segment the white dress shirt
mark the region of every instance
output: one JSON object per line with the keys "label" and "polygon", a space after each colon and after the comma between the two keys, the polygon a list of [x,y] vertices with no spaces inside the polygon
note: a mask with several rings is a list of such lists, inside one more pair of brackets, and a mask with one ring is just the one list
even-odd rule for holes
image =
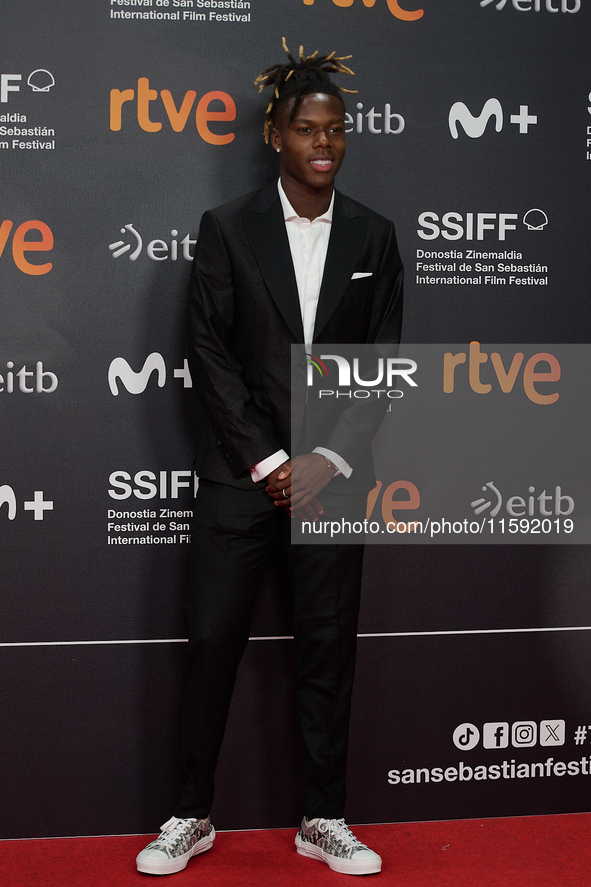
{"label": "white dress shirt", "polygon": [[311,351],[318,302],[331,230],[334,201],[334,190],[327,212],[311,221],[307,218],[299,217],[289,202],[279,179],[278,186],[295,273],[300,303],[306,351]]}
{"label": "white dress shirt", "polygon": [[[334,191],[328,208],[325,213],[311,221],[307,218],[299,217],[289,202],[279,178],[278,187],[295,274],[300,304],[306,351],[311,351],[318,303],[330,236],[334,203]],[[280,450],[250,468],[252,481],[262,480],[289,458],[285,450]],[[337,454],[323,447],[319,447],[313,450],[329,458],[345,476],[350,477],[352,468]]]}

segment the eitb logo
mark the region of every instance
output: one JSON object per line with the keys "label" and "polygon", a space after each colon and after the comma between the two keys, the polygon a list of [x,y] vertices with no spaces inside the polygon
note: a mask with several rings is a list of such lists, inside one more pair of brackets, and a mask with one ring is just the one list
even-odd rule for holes
{"label": "eitb logo", "polygon": [[497,12],[510,7],[519,12],[539,12],[543,10],[552,13],[578,13],[581,8],[581,0],[480,0],[480,6],[484,8],[493,4]]}

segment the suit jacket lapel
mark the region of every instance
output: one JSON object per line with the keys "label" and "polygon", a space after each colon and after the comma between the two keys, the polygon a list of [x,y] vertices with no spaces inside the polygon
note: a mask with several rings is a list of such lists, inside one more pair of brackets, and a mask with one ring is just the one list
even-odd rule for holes
{"label": "suit jacket lapel", "polygon": [[[256,195],[252,203],[242,211],[244,228],[263,278],[276,305],[297,341],[303,343],[303,330],[297,284],[284,220],[276,184],[272,183]],[[314,337],[316,341],[340,302],[358,262],[365,238],[368,220],[363,216],[348,214],[344,208],[341,194],[336,191],[330,238],[317,310]]]}
{"label": "suit jacket lapel", "polygon": [[242,211],[244,228],[263,278],[276,305],[297,341],[303,343],[303,329],[297,284],[282,210],[276,183],[272,183],[261,191],[255,198],[250,206]]}
{"label": "suit jacket lapel", "polygon": [[330,238],[317,310],[314,335],[314,340],[319,341],[322,331],[337,307],[350,281],[359,259],[364,242],[368,219],[362,216],[347,216],[344,209],[341,193],[336,192]]}

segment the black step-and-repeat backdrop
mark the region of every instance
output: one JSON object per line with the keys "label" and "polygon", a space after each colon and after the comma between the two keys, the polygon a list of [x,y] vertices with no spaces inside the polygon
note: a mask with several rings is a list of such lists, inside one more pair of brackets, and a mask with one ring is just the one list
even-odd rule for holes
{"label": "black step-and-repeat backdrop", "polygon": [[[518,521],[519,544],[462,537],[374,546],[367,551],[350,756],[349,821],[387,821],[588,811],[591,780],[591,608],[587,478],[572,468],[586,410],[584,367],[563,358],[553,344],[589,342],[591,97],[590,0],[33,0],[4,0],[0,14],[1,303],[0,346],[0,589],[2,837],[153,832],[171,813],[176,788],[178,686],[184,648],[183,599],[194,486],[190,463],[199,420],[184,353],[184,293],[202,211],[261,186],[277,174],[276,158],[261,139],[265,101],[251,83],[262,68],[282,58],[281,37],[292,47],[351,54],[358,94],[347,97],[348,157],[339,178],[340,189],[395,220],[407,273],[404,341],[411,344],[456,343],[441,350],[444,394],[469,388],[479,410],[457,429],[458,440],[481,443],[485,396],[512,402],[510,429],[516,443],[529,428],[533,461],[512,474],[510,440],[494,470],[483,460],[461,519],[490,520]],[[298,823],[300,749],[294,708],[293,643],[284,588],[271,572],[262,589],[219,767],[214,819],[219,828],[290,826]],[[400,421],[371,508],[398,521],[430,493],[407,464],[397,472],[396,439],[413,452]],[[534,457],[552,407],[551,394],[565,394],[573,424],[565,420],[550,471]],[[554,534],[571,520],[573,543]],[[435,437],[437,429],[422,419],[423,435]],[[446,465],[438,468],[445,503]]]}

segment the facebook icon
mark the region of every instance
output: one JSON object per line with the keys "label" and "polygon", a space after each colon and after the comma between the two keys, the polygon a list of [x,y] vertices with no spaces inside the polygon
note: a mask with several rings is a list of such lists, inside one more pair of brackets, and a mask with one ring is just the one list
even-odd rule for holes
{"label": "facebook icon", "polygon": [[490,722],[484,724],[483,731],[483,746],[486,748],[506,748],[509,743],[509,726],[507,722]]}

